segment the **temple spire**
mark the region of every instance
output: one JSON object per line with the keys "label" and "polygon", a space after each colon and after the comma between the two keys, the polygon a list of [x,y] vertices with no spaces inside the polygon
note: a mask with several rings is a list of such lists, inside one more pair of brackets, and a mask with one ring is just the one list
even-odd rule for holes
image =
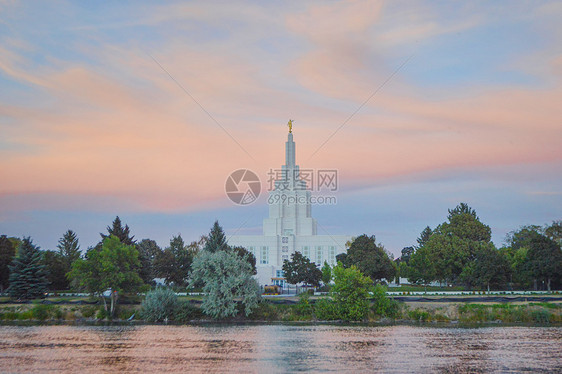
{"label": "temple spire", "polygon": [[288,139],[286,143],[286,160],[285,165],[288,169],[292,169],[294,168],[296,164],[295,155],[295,148],[296,148],[295,144],[293,140],[293,136],[292,132],[289,132],[288,137]]}

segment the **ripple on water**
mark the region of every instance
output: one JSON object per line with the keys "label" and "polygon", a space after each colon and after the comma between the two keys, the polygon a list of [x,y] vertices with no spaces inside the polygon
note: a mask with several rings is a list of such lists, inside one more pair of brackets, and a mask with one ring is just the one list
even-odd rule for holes
{"label": "ripple on water", "polygon": [[371,327],[357,326],[221,325],[217,326],[0,326],[0,371],[28,373],[49,371],[90,373],[107,372],[282,372],[306,371],[327,372],[355,372],[359,371],[410,373],[438,372],[443,373],[496,372],[562,372],[560,356],[562,343],[562,327],[494,327],[473,329],[402,326]]}

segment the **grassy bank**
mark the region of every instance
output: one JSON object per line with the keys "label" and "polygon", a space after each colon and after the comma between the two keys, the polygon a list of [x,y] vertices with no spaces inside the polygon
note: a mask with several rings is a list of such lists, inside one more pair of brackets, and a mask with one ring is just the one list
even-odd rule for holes
{"label": "grassy bank", "polygon": [[[366,322],[426,323],[435,322],[470,324],[489,323],[562,324],[562,303],[529,303],[516,304],[437,303],[433,304],[398,303],[385,315],[378,315],[374,304],[370,310]],[[57,321],[86,322],[106,319],[106,313],[101,305],[47,305],[39,303],[8,305],[0,307],[0,321]],[[291,322],[302,321],[317,322],[322,320],[316,316],[321,315],[318,305],[311,300],[302,300],[295,304],[277,304],[264,299],[250,316],[233,318],[232,322],[254,321],[277,322]],[[188,323],[192,321],[201,321],[209,319],[201,311],[198,304],[185,300],[170,321],[178,323]],[[135,320],[141,320],[140,305],[120,305],[117,314],[117,320],[128,320],[131,316]]]}

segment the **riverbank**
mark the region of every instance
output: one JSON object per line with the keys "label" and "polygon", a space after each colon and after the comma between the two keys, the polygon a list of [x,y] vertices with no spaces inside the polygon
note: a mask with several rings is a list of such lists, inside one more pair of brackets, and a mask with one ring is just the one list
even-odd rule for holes
{"label": "riverbank", "polygon": [[[562,302],[558,301],[552,302],[485,303],[457,302],[396,302],[394,307],[388,315],[377,315],[373,307],[363,322],[370,323],[396,324],[425,323],[476,324],[498,323],[515,324],[562,324]],[[36,302],[29,304],[6,304],[0,307],[0,323],[34,322],[93,323],[106,320],[106,315],[102,306],[94,304],[45,304]],[[254,322],[302,322],[319,323],[326,322],[318,318],[314,299],[307,299],[292,303],[279,303],[279,300],[263,300],[250,316],[233,318],[226,321],[235,323]],[[175,323],[201,323],[214,322],[202,313],[198,300],[184,300],[181,307],[168,322]],[[119,305],[115,321],[123,321],[142,322],[140,305],[136,304]]]}

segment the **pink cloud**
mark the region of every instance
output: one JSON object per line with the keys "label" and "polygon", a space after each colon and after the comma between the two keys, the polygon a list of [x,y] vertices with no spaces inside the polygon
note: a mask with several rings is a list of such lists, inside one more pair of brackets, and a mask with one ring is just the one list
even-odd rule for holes
{"label": "pink cloud", "polygon": [[[0,48],[0,69],[6,75],[35,89],[25,104],[0,104],[0,113],[17,125],[2,127],[4,140],[22,146],[24,150],[1,149],[0,167],[3,183],[0,192],[7,200],[22,202],[21,196],[40,196],[23,203],[26,209],[71,205],[89,195],[96,206],[100,200],[122,201],[125,210],[182,211],[229,203],[223,192],[225,179],[231,171],[247,166],[264,177],[268,169],[282,165],[288,117],[296,119],[297,162],[304,168],[323,167],[340,169],[348,185],[361,187],[385,178],[464,167],[553,161],[562,159],[559,142],[562,137],[559,121],[562,116],[561,57],[554,59],[547,73],[553,83],[548,88],[474,87],[467,91],[451,93],[414,85],[399,74],[311,159],[311,155],[374,90],[373,82],[382,82],[393,69],[377,47],[404,44],[417,37],[427,38],[473,26],[476,20],[460,25],[434,25],[429,14],[414,18],[413,35],[407,27],[391,27],[385,32],[373,33],[381,24],[384,8],[379,2],[352,2],[326,5],[314,5],[273,17],[266,12],[245,7],[237,11],[248,21],[239,39],[257,41],[259,28],[268,22],[305,42],[274,62],[253,53],[260,50],[237,39],[197,48],[173,38],[149,53],[253,156],[253,160],[168,77],[140,47],[105,44],[86,54],[93,60],[87,63],[51,59],[51,63],[37,66],[18,52],[17,42]],[[201,17],[207,22],[218,23],[207,8],[161,8],[154,16],[139,20],[144,24],[159,24],[170,18]],[[65,205],[62,196],[72,196]],[[229,18],[224,11],[217,19]]]}

